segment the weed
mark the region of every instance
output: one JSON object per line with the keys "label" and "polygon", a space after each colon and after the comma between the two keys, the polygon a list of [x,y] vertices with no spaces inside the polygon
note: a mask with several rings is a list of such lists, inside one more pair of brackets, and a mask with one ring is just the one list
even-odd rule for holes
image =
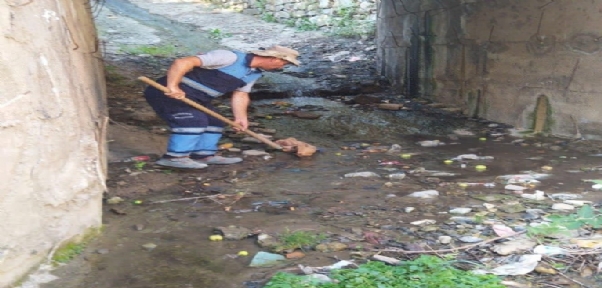
{"label": "weed", "polygon": [[596,211],[589,205],[584,205],[575,214],[563,215],[551,215],[546,218],[551,222],[528,228],[528,234],[533,237],[544,237],[547,235],[551,235],[570,230],[575,230],[586,227],[596,229],[602,227],[602,210]]}
{"label": "weed", "polygon": [[319,29],[320,28],[317,24],[312,22],[308,19],[307,18],[303,18],[298,22],[297,27],[298,29],[302,31],[314,31]]}
{"label": "weed", "polygon": [[356,269],[345,269],[335,270],[330,276],[337,281],[330,283],[319,283],[306,279],[305,277],[279,272],[266,284],[266,288],[300,287],[311,288],[360,288],[369,287],[392,288],[396,287],[419,288],[469,287],[492,288],[504,288],[499,277],[492,275],[478,275],[454,268],[451,261],[432,256],[423,255],[414,260],[402,262],[396,266],[392,266],[379,262],[369,262],[360,266]]}
{"label": "weed", "polygon": [[172,56],[175,54],[176,50],[174,46],[165,45],[159,46],[137,45],[139,46],[124,46],[120,47],[120,50],[126,53],[131,54],[146,54],[154,56]]}
{"label": "weed", "polygon": [[209,31],[209,37],[216,40],[220,40],[224,38],[227,38],[233,36],[229,33],[225,33],[221,31],[222,30],[216,28]]}
{"label": "weed", "polygon": [[142,161],[138,161],[134,163],[134,167],[138,170],[143,170],[143,169],[147,163],[147,162]]}
{"label": "weed", "polygon": [[282,243],[281,247],[283,250],[292,249],[303,249],[306,247],[311,247],[317,244],[322,240],[326,239],[326,235],[320,234],[315,234],[305,231],[296,231],[292,232],[288,229],[279,237]]}
{"label": "weed", "polygon": [[262,20],[266,22],[273,23],[274,23],[278,22],[274,14],[270,13],[264,13],[261,17]]}
{"label": "weed", "polygon": [[53,260],[59,263],[65,263],[71,260],[76,256],[82,253],[85,247],[84,243],[70,243],[56,251],[53,257]]}

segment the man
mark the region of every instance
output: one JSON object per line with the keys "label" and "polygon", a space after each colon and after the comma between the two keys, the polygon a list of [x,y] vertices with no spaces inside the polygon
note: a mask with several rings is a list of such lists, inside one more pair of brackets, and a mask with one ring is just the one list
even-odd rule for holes
{"label": "man", "polygon": [[267,49],[254,51],[247,53],[238,51],[214,50],[203,54],[176,59],[169,68],[166,75],[156,81],[166,87],[171,91],[166,94],[151,86],[147,87],[144,92],[147,101],[159,116],[166,121],[171,129],[167,151],[155,164],[176,168],[201,169],[210,164],[233,164],[243,161],[237,157],[224,157],[216,155],[218,148],[217,144],[222,135],[224,123],[221,121],[178,100],[186,97],[214,111],[211,100],[224,94],[232,92],[231,104],[234,120],[238,124],[244,129],[248,128],[247,108],[250,102],[249,93],[256,80],[262,76],[263,70],[278,70],[289,64],[299,65],[297,58],[299,54],[296,50],[276,45]]}

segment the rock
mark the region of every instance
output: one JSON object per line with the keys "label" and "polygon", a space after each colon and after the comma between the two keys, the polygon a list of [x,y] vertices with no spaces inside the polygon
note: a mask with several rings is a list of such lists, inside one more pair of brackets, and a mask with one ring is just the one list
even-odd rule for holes
{"label": "rock", "polygon": [[360,95],[355,97],[354,97],[352,101],[351,100],[352,104],[359,104],[363,105],[379,103],[381,102],[381,99],[377,97],[364,95]]}
{"label": "rock", "polygon": [[219,232],[223,235],[225,240],[240,240],[244,239],[248,237],[252,234],[252,231],[246,228],[238,226],[230,225],[232,226],[224,227],[217,227],[213,229]]}
{"label": "rock", "polygon": [[290,113],[293,116],[297,118],[304,119],[317,119],[321,117],[322,115],[309,112],[299,111],[294,111]]}
{"label": "rock", "polygon": [[416,143],[423,147],[435,147],[444,145],[446,144],[438,140],[426,140],[424,141],[420,141]]}
{"label": "rock", "polygon": [[268,155],[270,154],[265,151],[261,150],[246,150],[242,152],[243,157],[244,156],[261,156]]}
{"label": "rock", "polygon": [[271,251],[278,252],[277,249],[282,246],[282,243],[275,238],[270,235],[264,233],[257,235],[257,244],[262,248],[267,249]]}
{"label": "rock", "polygon": [[411,222],[410,224],[418,226],[427,225],[431,225],[436,223],[436,220],[428,219],[423,219],[425,220],[420,220]]}
{"label": "rock", "polygon": [[156,244],[152,243],[148,243],[141,246],[143,247],[143,248],[149,251],[150,251],[156,248],[157,246]]}
{"label": "rock", "polygon": [[109,249],[103,248],[99,248],[101,249],[97,249],[96,252],[96,253],[101,254],[107,254],[109,253]]}
{"label": "rock", "polygon": [[521,194],[521,197],[524,198],[537,201],[545,200],[546,199],[545,194],[543,191],[538,190],[533,194]]}
{"label": "rock", "polygon": [[110,205],[118,204],[124,201],[125,200],[120,197],[116,196],[117,197],[112,197],[105,202],[108,204],[112,204]]}
{"label": "rock", "polygon": [[570,200],[579,199],[583,197],[583,196],[577,194],[563,193],[557,193],[549,195],[552,199],[557,200]]}
{"label": "rock", "polygon": [[526,238],[522,238],[524,239],[519,239],[498,244],[491,249],[496,253],[500,255],[508,255],[525,251],[530,250],[538,244],[536,242]]}
{"label": "rock", "polygon": [[563,203],[578,207],[579,207],[586,205],[590,205],[594,203],[592,201],[580,200],[564,200]]}
{"label": "rock", "polygon": [[543,266],[544,265],[538,265],[535,269],[536,272],[543,274],[555,275],[558,273],[555,269]]}
{"label": "rock", "polygon": [[449,211],[449,213],[453,214],[457,214],[462,215],[470,213],[472,210],[472,208],[454,208]]}
{"label": "rock", "polygon": [[414,192],[408,195],[408,197],[425,198],[433,198],[437,196],[439,196],[439,192],[435,190],[424,190],[426,191],[422,191]]}
{"label": "rock", "polygon": [[576,208],[572,205],[567,204],[563,203],[556,203],[552,205],[551,209],[555,210],[570,211],[575,209]]}
{"label": "rock", "polygon": [[517,185],[516,185],[509,184],[504,187],[506,190],[515,191],[522,191],[526,189],[526,187]]}
{"label": "rock", "polygon": [[438,238],[438,242],[441,244],[450,244],[452,239],[453,238],[449,236],[445,236],[445,235],[443,236],[439,236]]}
{"label": "rock", "polygon": [[513,203],[507,203],[502,205],[498,207],[498,209],[506,213],[518,213],[526,211],[526,209],[522,204],[515,202],[511,202]]}
{"label": "rock", "polygon": [[415,210],[415,207],[407,207],[403,209],[405,210],[404,211],[407,213],[409,213]]}
{"label": "rock", "polygon": [[136,224],[133,226],[134,230],[139,231],[143,230],[145,227],[145,225],[143,224]]}
{"label": "rock", "polygon": [[316,251],[323,252],[334,252],[346,250],[348,247],[348,245],[338,242],[329,242],[331,243],[326,243],[318,244],[315,248]]}
{"label": "rock", "polygon": [[405,178],[406,176],[406,174],[404,173],[393,173],[395,174],[391,174],[387,177],[389,177],[389,179],[394,180],[401,180]]}
{"label": "rock", "polygon": [[277,264],[278,262],[286,260],[286,258],[280,254],[276,254],[260,251],[254,257],[251,262],[249,266],[252,267],[268,267]]}
{"label": "rock", "polygon": [[474,243],[481,242],[484,240],[482,239],[477,237],[471,236],[462,236],[464,237],[460,237],[458,240],[465,243]]}

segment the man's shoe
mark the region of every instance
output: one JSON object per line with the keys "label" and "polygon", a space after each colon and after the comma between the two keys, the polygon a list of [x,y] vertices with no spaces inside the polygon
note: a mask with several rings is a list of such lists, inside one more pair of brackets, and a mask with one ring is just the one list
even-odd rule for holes
{"label": "man's shoe", "polygon": [[199,159],[194,159],[194,162],[195,161],[202,164],[217,165],[226,165],[238,163],[243,161],[243,159],[238,157],[230,157],[214,156],[210,156],[205,158]]}
{"label": "man's shoe", "polygon": [[175,168],[188,169],[202,169],[207,167],[208,165],[207,164],[198,162],[193,160],[188,157],[180,157],[178,158],[162,158],[155,162],[158,165]]}

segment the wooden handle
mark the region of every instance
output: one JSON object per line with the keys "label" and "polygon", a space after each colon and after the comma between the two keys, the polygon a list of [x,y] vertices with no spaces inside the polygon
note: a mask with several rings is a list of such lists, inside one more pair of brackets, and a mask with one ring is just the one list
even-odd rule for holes
{"label": "wooden handle", "polygon": [[[237,123],[207,108],[191,100],[186,98],[178,99],[195,108],[232,126],[239,129],[243,132],[264,143],[275,149],[282,150],[283,148],[279,145],[259,134],[253,132],[247,129],[243,130],[241,126]],[[166,87],[145,76],[141,76],[137,78],[143,82],[147,83],[147,84],[152,86],[165,93],[169,93],[171,91]]]}

